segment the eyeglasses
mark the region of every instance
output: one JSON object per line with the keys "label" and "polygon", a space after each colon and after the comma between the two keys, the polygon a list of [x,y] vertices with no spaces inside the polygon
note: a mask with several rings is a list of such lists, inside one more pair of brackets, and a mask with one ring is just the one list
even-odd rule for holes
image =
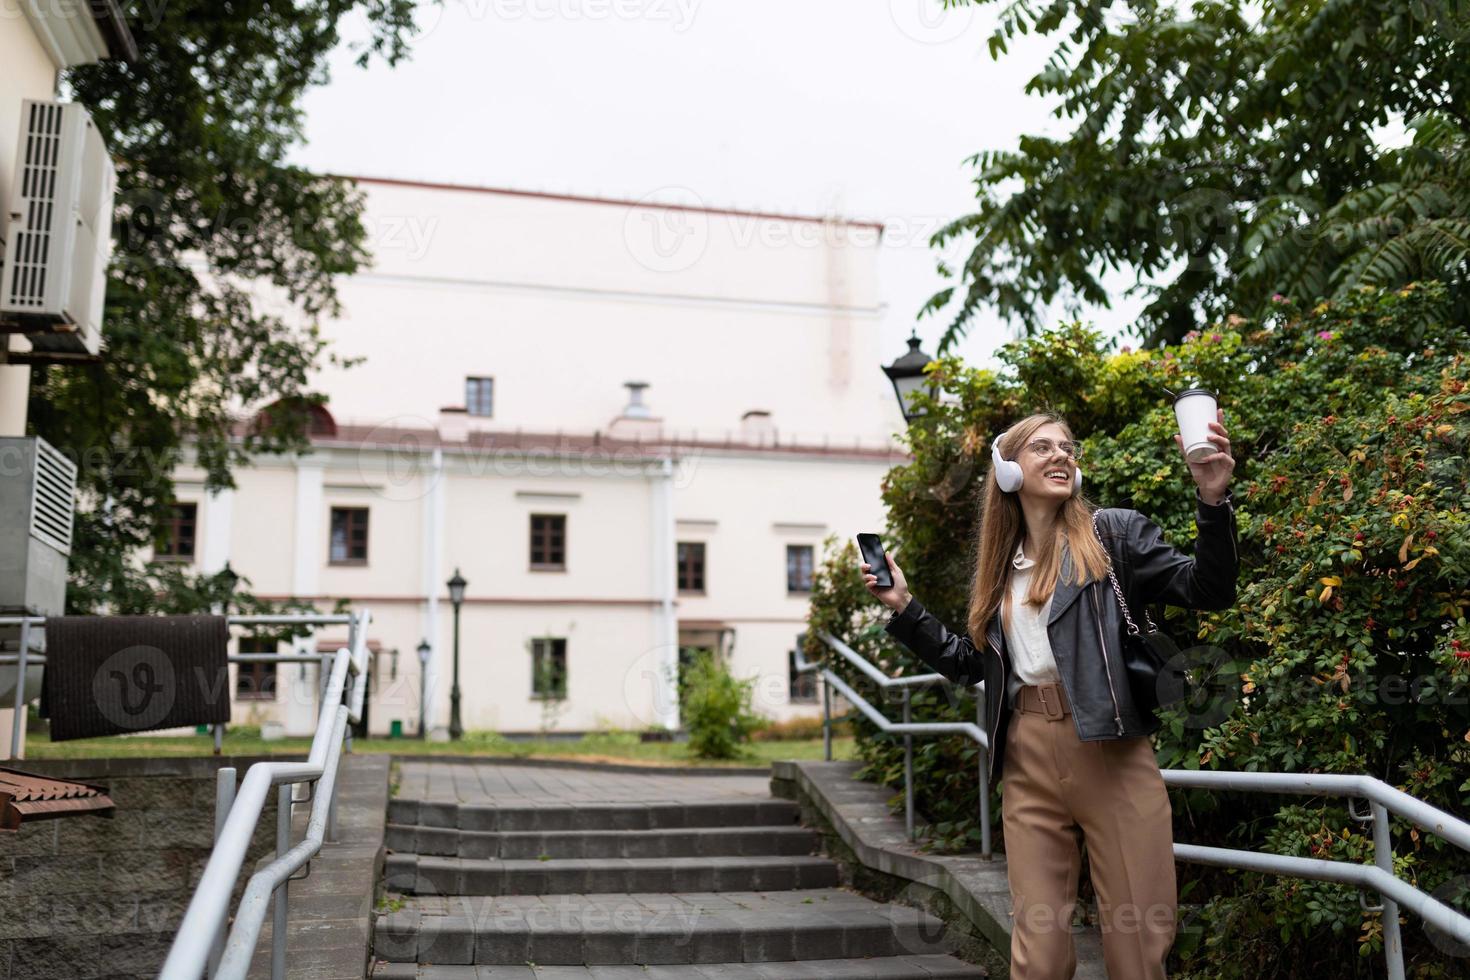
{"label": "eyeglasses", "polygon": [[1063,453],[1074,461],[1081,459],[1081,449],[1074,442],[1064,441],[1055,444],[1051,439],[1042,438],[1034,440],[1028,444],[1026,448],[1039,458],[1049,458],[1059,448]]}

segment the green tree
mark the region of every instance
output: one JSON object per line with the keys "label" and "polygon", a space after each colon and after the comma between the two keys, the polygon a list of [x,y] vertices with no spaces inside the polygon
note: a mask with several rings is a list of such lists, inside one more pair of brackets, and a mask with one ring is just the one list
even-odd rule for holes
{"label": "green tree", "polygon": [[[358,13],[372,26],[358,63],[376,55],[391,63],[404,55],[412,27],[412,0],[319,0],[305,4],[257,0],[228,4],[181,0],[143,6],[130,24],[140,48],[139,59],[69,69],[64,85],[93,115],[119,168],[102,362],[34,369],[29,414],[31,429],[80,463],[79,497],[68,599],[69,611],[139,612],[207,607],[222,583],[197,580],[172,568],[138,567],[131,557],[151,540],[173,497],[172,471],[187,447],[206,472],[208,489],[233,486],[231,471],[257,452],[301,452],[307,448],[304,410],[271,411],[257,425],[239,432],[232,412],[276,403],[300,409],[322,399],[308,390],[309,372],[329,356],[315,320],[338,310],[332,277],[353,272],[367,261],[360,197],[348,184],[288,165],[286,154],[302,137],[301,98],[309,87],[327,81],[326,59],[339,42],[339,23]],[[269,284],[301,314],[290,319],[262,312],[251,299],[250,283]]]}
{"label": "green tree", "polygon": [[[1184,648],[1204,644],[1224,652],[1204,689],[1212,696],[1168,709],[1155,742],[1161,767],[1370,774],[1454,814],[1470,805],[1470,342],[1442,286],[1428,283],[1390,291],[1368,289],[1305,309],[1281,300],[1261,321],[1237,317],[1164,348],[1109,352],[1098,332],[1073,325],[1004,346],[999,371],[969,369],[952,356],[934,364],[935,393],[924,397],[928,413],[907,430],[915,458],[884,477],[887,532],[916,596],[953,628],[964,628],[977,502],[992,438],[1020,416],[1043,408],[1063,413],[1083,444],[1084,494],[1099,506],[1133,506],[1153,518],[1176,545],[1188,551],[1194,532],[1194,489],[1172,438],[1175,419],[1162,389],[1194,379],[1220,390],[1237,466],[1233,487],[1240,534],[1241,586],[1232,609],[1209,612],[1154,609],[1152,618]],[[1382,915],[1363,911],[1352,888],[1181,865],[1185,917],[1170,976],[1201,978],[1306,977],[1343,980],[1370,975],[1382,949]],[[1353,820],[1340,799],[1175,791],[1177,841],[1359,862],[1371,855],[1371,827]],[[862,587],[851,548],[825,556],[814,590],[806,651],[870,694],[867,683],[814,638],[826,629],[893,674],[927,670],[881,629],[879,606]],[[916,742],[916,796],[938,846],[968,846],[978,837],[976,750],[967,739]],[[1390,826],[1400,876],[1450,902],[1470,877],[1470,858],[1452,845],[1396,819]],[[866,778],[901,787],[902,742],[858,718],[854,726]],[[1414,977],[1458,977],[1460,967],[1413,914],[1406,914],[1405,949]],[[937,691],[914,708],[917,720],[974,720],[974,701],[955,691]]]}
{"label": "green tree", "polygon": [[[1024,135],[1016,148],[975,155],[978,206],[937,233],[934,244],[974,245],[962,265],[939,267],[949,284],[924,307],[927,314],[956,306],[940,351],[962,336],[977,309],[988,306],[1029,333],[1041,329],[1049,304],[1108,307],[1113,298],[1104,277],[1122,277],[1148,302],[1134,328],[1147,346],[1179,341],[1187,332],[1232,312],[1259,317],[1277,293],[1304,303],[1347,296],[1360,284],[1396,287],[1416,278],[1445,282],[1461,315],[1470,309],[1470,168],[1464,148],[1470,125],[1470,3],[1461,0],[1200,0],[1186,5],[1149,0],[1007,0],[988,48],[997,59],[1019,35],[1054,36],[1056,47],[1025,90],[1056,105],[1053,114],[1071,129],[1064,136]],[[1415,140],[1406,150],[1385,148],[1383,133],[1397,125],[1411,125]],[[946,4],[986,4],[992,0],[946,0]]]}

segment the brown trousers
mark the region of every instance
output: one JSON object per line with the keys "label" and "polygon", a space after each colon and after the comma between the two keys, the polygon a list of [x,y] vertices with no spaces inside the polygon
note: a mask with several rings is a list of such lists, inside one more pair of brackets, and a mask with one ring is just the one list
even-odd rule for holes
{"label": "brown trousers", "polygon": [[[1076,957],[1071,926],[1081,866],[1079,846],[1085,841],[1098,908],[1106,968],[1110,980],[1163,980],[1164,963],[1176,935],[1177,891],[1172,845],[1171,805],[1148,737],[1080,742],[1060,684],[1022,688],[1009,723],[1003,766],[1003,821],[1008,879],[1013,905],[1011,976],[1014,980],[1067,980],[1075,975]],[[1040,694],[1045,694],[1048,710],[1043,711]]]}

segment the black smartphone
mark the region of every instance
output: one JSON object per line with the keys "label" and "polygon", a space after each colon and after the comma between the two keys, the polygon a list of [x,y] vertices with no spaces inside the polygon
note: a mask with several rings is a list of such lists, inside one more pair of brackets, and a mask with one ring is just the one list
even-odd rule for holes
{"label": "black smartphone", "polygon": [[894,583],[879,536],[872,533],[858,533],[856,539],[864,561],[870,565],[869,571],[877,577],[876,585],[880,588],[892,588]]}

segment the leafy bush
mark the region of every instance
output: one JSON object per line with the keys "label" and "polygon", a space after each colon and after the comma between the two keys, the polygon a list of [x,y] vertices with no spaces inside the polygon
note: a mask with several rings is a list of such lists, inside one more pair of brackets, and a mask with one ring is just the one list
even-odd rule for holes
{"label": "leafy bush", "polygon": [[[1361,290],[1344,301],[1302,310],[1281,299],[1264,323],[1234,317],[1171,348],[1107,352],[1097,332],[1073,325],[1002,348],[1003,371],[972,370],[950,357],[932,368],[938,392],[927,400],[928,414],[907,432],[916,458],[884,479],[890,541],[917,597],[953,628],[962,628],[971,571],[976,492],[988,468],[989,440],[1022,414],[1050,408],[1066,417],[1084,446],[1085,494],[1098,505],[1136,507],[1160,524],[1171,541],[1188,551],[1194,532],[1194,488],[1172,438],[1176,423],[1163,388],[1198,381],[1219,390],[1237,464],[1234,483],[1242,562],[1237,603],[1224,611],[1151,610],[1183,648],[1199,642],[1224,651],[1210,686],[1222,694],[1212,714],[1184,704],[1165,712],[1155,742],[1162,767],[1372,774],[1453,813],[1470,808],[1470,627],[1470,487],[1470,371],[1464,327],[1448,321],[1444,289],[1423,283],[1394,291]],[[1381,970],[1382,914],[1362,911],[1352,888],[1180,865],[1181,897],[1204,903],[1182,922],[1172,976],[1362,978]],[[1340,860],[1369,860],[1372,826],[1352,820],[1344,800],[1174,791],[1175,840]],[[822,657],[867,694],[861,680],[832,660],[813,634],[829,629],[893,674],[927,669],[881,631],[881,608],[861,586],[856,553],[830,546],[815,584],[807,657]],[[977,838],[977,749],[965,740],[916,741],[917,806],[935,822],[940,845],[958,846]],[[1465,891],[1470,860],[1453,846],[1396,819],[1391,826],[1400,875],[1449,902]],[[1405,913],[1404,944],[1411,977],[1448,977],[1464,968],[1414,915]],[[860,720],[856,726],[865,777],[901,787],[901,743]],[[915,711],[916,718],[974,719],[974,701],[939,690]]]}
{"label": "leafy bush", "polygon": [[722,660],[707,651],[702,650],[694,654],[684,673],[687,679],[683,704],[684,723],[689,733],[690,752],[694,757],[712,759],[729,759],[737,756],[741,745],[761,723],[761,719],[752,709],[754,679],[736,679]]}

